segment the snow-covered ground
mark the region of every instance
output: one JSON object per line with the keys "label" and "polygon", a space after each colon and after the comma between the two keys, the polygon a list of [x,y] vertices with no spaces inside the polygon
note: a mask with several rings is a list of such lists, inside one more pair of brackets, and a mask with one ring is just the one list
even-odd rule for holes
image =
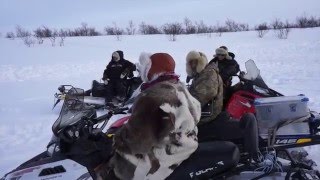
{"label": "snow-covered ground", "polygon": [[[85,89],[89,88],[93,79],[100,79],[105,66],[109,60],[112,52],[119,49],[124,51],[126,59],[136,62],[141,52],[166,52],[172,55],[176,61],[176,70],[184,82],[186,76],[185,69],[185,56],[191,50],[203,51],[208,57],[212,57],[215,49],[221,45],[225,45],[236,54],[236,59],[244,70],[244,62],[249,59],[253,59],[261,70],[262,76],[269,86],[287,95],[306,94],[310,99],[310,106],[312,110],[320,111],[320,32],[320,28],[312,29],[294,29],[289,35],[289,39],[285,40],[277,39],[271,30],[263,39],[257,38],[256,32],[224,33],[221,38],[215,35],[182,35],[178,37],[176,42],[169,41],[166,35],[156,35],[144,36],[140,35],[132,36],[123,36],[119,42],[113,36],[95,37],[67,38],[64,47],[52,47],[47,39],[44,45],[36,45],[29,48],[25,46],[21,40],[11,40],[0,38],[0,47],[1,51],[0,68],[0,176],[29,158],[43,151],[51,136],[51,126],[59,114],[59,108],[52,110],[53,100],[53,95],[59,85],[64,84],[71,84]],[[312,155],[320,165],[320,157],[317,148],[309,149]]]}

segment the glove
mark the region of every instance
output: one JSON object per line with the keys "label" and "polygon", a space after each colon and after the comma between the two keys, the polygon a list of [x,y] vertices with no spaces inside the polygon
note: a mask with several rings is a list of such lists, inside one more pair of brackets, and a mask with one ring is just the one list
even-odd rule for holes
{"label": "glove", "polygon": [[121,73],[120,78],[123,79],[126,77],[128,76],[126,75],[128,75],[130,70],[128,69],[125,70]]}
{"label": "glove", "polygon": [[240,72],[239,76],[242,77],[244,77],[245,73],[246,74],[244,71],[240,71]]}
{"label": "glove", "polygon": [[108,85],[109,80],[108,82],[108,80],[104,80],[104,84],[107,85]]}
{"label": "glove", "polygon": [[192,78],[188,76],[187,75],[186,82],[187,83],[189,83]]}

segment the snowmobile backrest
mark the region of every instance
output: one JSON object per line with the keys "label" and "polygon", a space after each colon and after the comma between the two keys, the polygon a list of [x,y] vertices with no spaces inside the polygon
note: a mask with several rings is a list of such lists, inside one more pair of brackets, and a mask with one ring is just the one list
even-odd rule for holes
{"label": "snowmobile backrest", "polygon": [[190,179],[216,179],[215,176],[221,175],[221,173],[236,167],[240,159],[240,155],[238,147],[234,144],[230,142],[220,141],[214,142],[206,142],[200,143],[198,149],[186,160],[182,162],[166,180],[170,180],[181,179],[185,180]]}

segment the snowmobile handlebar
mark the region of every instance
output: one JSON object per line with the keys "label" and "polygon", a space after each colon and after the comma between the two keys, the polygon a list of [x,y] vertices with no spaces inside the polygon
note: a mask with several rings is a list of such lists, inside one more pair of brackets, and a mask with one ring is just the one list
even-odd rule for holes
{"label": "snowmobile handlebar", "polygon": [[[80,119],[82,120],[77,123],[64,129],[60,136],[63,139],[67,142],[71,143],[79,140],[80,139],[86,139],[91,136],[95,136],[95,135],[103,130],[112,116],[118,114],[123,114],[126,112],[123,112],[129,109],[128,107],[119,107],[111,110],[106,114],[96,118],[91,118],[83,117]],[[104,123],[98,128],[99,127],[94,128],[93,126],[99,123],[102,122]]]}
{"label": "snowmobile handlebar", "polygon": [[118,107],[110,110],[109,111],[107,114],[101,116],[94,119],[92,120],[97,123],[102,121],[110,119],[113,115],[120,114],[125,114],[124,110],[125,111],[129,109],[128,107]]}

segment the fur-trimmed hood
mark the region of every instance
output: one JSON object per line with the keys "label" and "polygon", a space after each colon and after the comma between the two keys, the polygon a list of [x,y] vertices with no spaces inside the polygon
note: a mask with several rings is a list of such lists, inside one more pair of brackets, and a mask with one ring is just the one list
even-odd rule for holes
{"label": "fur-trimmed hood", "polygon": [[175,67],[175,62],[174,60],[169,54],[165,53],[157,53],[153,54],[147,53],[141,53],[139,60],[138,69],[140,73],[141,77],[144,82],[147,82],[155,80],[158,77],[164,74],[170,73],[174,73]]}
{"label": "fur-trimmed hood", "polygon": [[191,77],[194,73],[191,68],[189,64],[190,61],[193,60],[197,60],[198,62],[197,68],[196,69],[196,73],[200,73],[206,66],[208,63],[208,61],[206,55],[204,53],[196,51],[191,51],[187,54],[186,61],[186,69],[187,75]]}

